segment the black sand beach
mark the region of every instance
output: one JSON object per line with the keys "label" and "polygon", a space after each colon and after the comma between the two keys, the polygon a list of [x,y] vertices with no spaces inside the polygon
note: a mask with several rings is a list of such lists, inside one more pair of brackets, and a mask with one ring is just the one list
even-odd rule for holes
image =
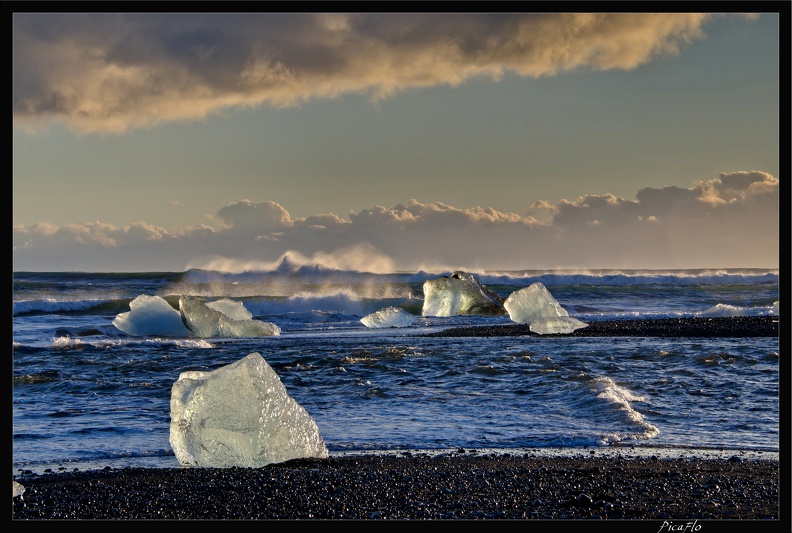
{"label": "black sand beach", "polygon": [[[741,452],[715,458],[692,454],[679,457],[634,454],[626,448],[605,455],[592,449],[561,456],[549,456],[538,451],[519,454],[479,454],[467,449],[445,454],[410,453],[332,457],[324,459],[301,459],[259,468],[130,468],[42,473],[16,472],[13,479],[24,487],[24,493],[13,497],[12,521],[65,520],[563,520],[651,521],[650,532],[707,533],[699,521],[759,520],[772,529],[790,530],[788,509],[781,510],[779,455],[768,459],[742,456]],[[642,321],[599,322],[569,335],[714,337],[778,336],[777,317],[722,318],[697,318]],[[439,334],[453,336],[486,335],[535,335],[525,325],[451,329]]]}
{"label": "black sand beach", "polygon": [[779,489],[779,463],[775,460],[740,459],[739,452],[728,458],[713,459],[697,457],[667,458],[630,456],[628,448],[623,455],[597,457],[593,450],[573,456],[550,457],[528,453],[521,455],[474,455],[464,452],[442,455],[413,454],[333,457],[325,459],[301,459],[259,468],[183,468],[149,469],[130,468],[24,475],[18,478],[26,491],[13,499],[13,520],[87,519],[98,520],[571,520],[585,519],[659,521],[653,532],[665,521],[681,524],[694,520],[781,520]]}
{"label": "black sand beach", "polygon": [[[695,337],[699,338],[732,337],[777,337],[779,333],[779,318],[775,316],[743,316],[739,317],[692,317],[653,319],[643,319],[608,321],[591,321],[587,327],[579,329],[571,333],[540,335],[544,337]],[[541,336],[532,332],[527,324],[508,324],[488,326],[471,326],[447,329],[429,334],[427,336],[444,337],[497,336]]]}

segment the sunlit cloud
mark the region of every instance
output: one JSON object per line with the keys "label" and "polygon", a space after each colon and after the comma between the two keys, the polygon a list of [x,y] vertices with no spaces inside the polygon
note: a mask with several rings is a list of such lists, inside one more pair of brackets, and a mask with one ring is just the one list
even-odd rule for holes
{"label": "sunlit cloud", "polygon": [[462,269],[472,271],[487,269],[568,268],[654,268],[777,267],[779,259],[779,179],[758,170],[721,173],[717,178],[697,181],[690,187],[643,188],[632,201],[611,194],[589,195],[552,205],[544,201],[534,203],[531,210],[543,212],[547,220],[480,207],[461,209],[439,202],[423,203],[413,199],[392,207],[377,206],[350,214],[348,220],[332,213],[293,219],[285,207],[271,200],[259,202],[244,200],[220,207],[215,214],[218,228],[202,224],[170,232],[142,221],[122,228],[99,222],[80,225],[57,226],[49,224],[13,227],[13,269],[27,270],[41,264],[52,270],[97,268],[116,271],[181,270],[192,268],[235,271],[273,269],[287,257],[293,264],[376,272]]}
{"label": "sunlit cloud", "polygon": [[632,70],[660,56],[678,54],[687,44],[705,37],[703,27],[714,15],[690,13],[411,14],[258,14],[254,13],[170,14],[48,14],[24,13],[13,17],[13,124],[34,131],[59,120],[74,132],[120,133],[173,121],[200,120],[211,115],[261,105],[280,107],[355,93],[380,101],[407,89],[438,86],[456,86],[479,76],[497,81],[507,73],[525,77],[552,76],[577,70]]}

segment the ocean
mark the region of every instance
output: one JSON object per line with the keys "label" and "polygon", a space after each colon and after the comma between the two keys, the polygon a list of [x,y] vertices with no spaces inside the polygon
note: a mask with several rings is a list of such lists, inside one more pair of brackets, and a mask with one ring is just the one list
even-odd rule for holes
{"label": "ocean", "polygon": [[[422,316],[423,284],[452,272],[407,272],[380,274],[284,264],[274,271],[233,273],[207,271],[123,273],[15,272],[13,276],[13,467],[15,472],[134,466],[161,468],[180,466],[169,444],[171,388],[182,371],[210,371],[257,351],[276,372],[288,392],[314,419],[330,454],[463,450],[580,450],[642,449],[742,451],[779,454],[779,338],[589,337],[520,336],[502,337],[441,337],[424,335],[452,327],[513,323],[508,315]],[[501,298],[539,281],[571,316],[583,322],[701,316],[778,315],[779,286],[778,269],[706,269],[698,270],[494,271],[468,272]],[[112,324],[117,315],[130,311],[130,302],[142,295],[162,297],[177,309],[180,296],[193,295],[207,302],[224,298],[241,303],[254,319],[278,325],[281,334],[267,337],[214,339],[129,335]],[[406,327],[369,328],[360,319],[392,305],[415,314],[415,320]]]}

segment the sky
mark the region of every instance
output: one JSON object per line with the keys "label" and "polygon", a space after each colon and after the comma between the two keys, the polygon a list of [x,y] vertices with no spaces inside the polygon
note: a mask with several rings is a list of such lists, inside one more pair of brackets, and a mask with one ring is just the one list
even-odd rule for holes
{"label": "sky", "polygon": [[281,261],[363,271],[575,269],[778,268],[780,152],[781,106],[780,46],[788,47],[789,12],[745,14],[677,13],[12,13],[13,271],[181,271],[192,268],[238,271],[275,268]]}

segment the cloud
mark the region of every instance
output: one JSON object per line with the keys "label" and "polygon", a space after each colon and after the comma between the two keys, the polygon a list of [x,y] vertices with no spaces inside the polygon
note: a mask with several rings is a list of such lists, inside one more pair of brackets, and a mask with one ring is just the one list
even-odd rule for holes
{"label": "cloud", "polygon": [[332,98],[355,92],[379,101],[405,89],[445,85],[455,86],[482,75],[497,80],[507,72],[526,77],[551,76],[580,69],[634,69],[657,57],[677,53],[688,44],[704,37],[703,27],[713,14],[673,13],[419,14],[156,13],[152,14],[105,13],[16,13],[13,17],[13,113],[15,125],[35,130],[57,119],[76,132],[122,133],[131,128],[151,127],[164,122],[202,119],[220,112],[258,105],[291,106],[316,98]]}
{"label": "cloud", "polygon": [[259,203],[254,203],[248,200],[241,201],[224,207],[218,210],[217,217],[231,228],[240,231],[250,231],[268,233],[290,227],[292,223],[289,213],[280,205],[271,201]]}
{"label": "cloud", "polygon": [[487,269],[501,270],[567,268],[686,268],[777,267],[779,259],[779,179],[758,170],[722,173],[715,179],[697,181],[690,187],[642,188],[631,201],[610,194],[582,196],[575,201],[563,200],[554,206],[544,201],[534,203],[531,210],[543,213],[543,219],[479,207],[460,209],[440,202],[422,203],[414,199],[392,207],[377,206],[349,214],[349,221],[331,213],[292,219],[286,208],[273,201],[255,202],[245,200],[222,207],[216,212],[222,227],[198,225],[173,232],[141,222],[121,228],[99,222],[58,227],[50,224],[13,227],[13,270],[179,271],[189,268],[231,270],[272,269],[287,257],[294,263],[375,272],[463,269],[473,271]]}

